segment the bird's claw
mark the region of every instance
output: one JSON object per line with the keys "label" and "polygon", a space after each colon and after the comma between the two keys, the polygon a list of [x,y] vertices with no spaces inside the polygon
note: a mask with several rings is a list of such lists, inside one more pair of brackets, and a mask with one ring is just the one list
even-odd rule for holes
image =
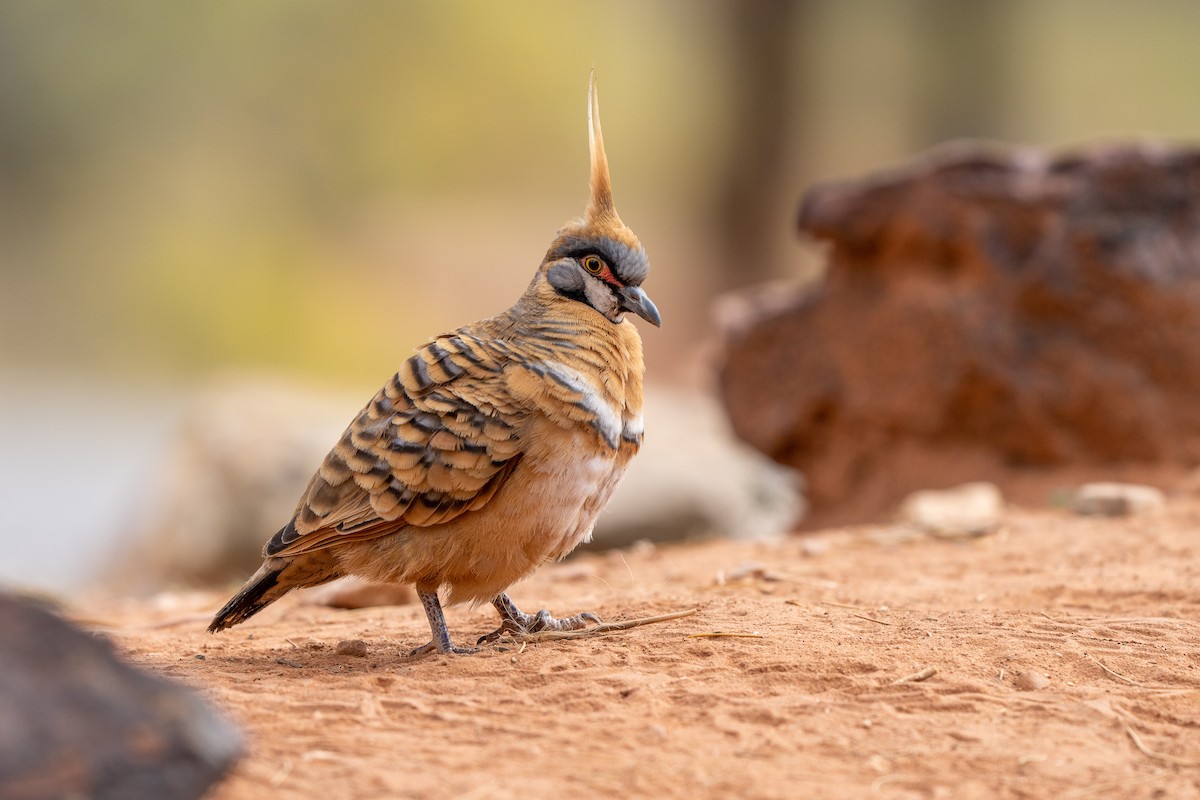
{"label": "bird's claw", "polygon": [[590,612],[583,612],[570,617],[559,619],[553,617],[545,608],[532,615],[521,613],[516,616],[503,618],[500,626],[495,630],[478,638],[477,644],[495,642],[505,634],[516,635],[523,635],[546,631],[570,631],[585,628],[588,623],[601,624],[602,620],[597,614]]}
{"label": "bird's claw", "polygon": [[424,645],[416,648],[409,652],[409,657],[413,658],[436,653],[466,655],[473,654],[478,652],[478,648],[471,648],[450,646],[449,649],[443,649],[436,643],[432,641]]}
{"label": "bird's claw", "polygon": [[529,632],[516,621],[509,619],[504,619],[499,627],[495,630],[487,634],[480,636],[476,643],[478,645],[495,642],[505,634],[523,634]]}

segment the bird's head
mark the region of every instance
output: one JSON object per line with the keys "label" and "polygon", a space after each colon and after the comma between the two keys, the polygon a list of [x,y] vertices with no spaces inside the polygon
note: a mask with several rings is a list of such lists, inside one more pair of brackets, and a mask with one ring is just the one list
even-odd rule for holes
{"label": "bird's head", "polygon": [[649,266],[647,256],[637,237],[618,217],[612,195],[610,175],[602,136],[594,71],[589,80],[588,111],[591,162],[590,179],[590,199],[584,216],[569,223],[561,229],[543,261],[540,273],[559,296],[588,305],[614,323],[623,322],[625,312],[632,312],[656,326],[662,326],[659,312],[641,286],[647,275]]}

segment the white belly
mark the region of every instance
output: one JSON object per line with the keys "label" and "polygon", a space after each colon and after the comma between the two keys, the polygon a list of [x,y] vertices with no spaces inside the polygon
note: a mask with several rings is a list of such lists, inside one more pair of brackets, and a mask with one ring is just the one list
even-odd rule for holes
{"label": "white belly", "polygon": [[551,533],[546,557],[555,560],[563,558],[583,542],[590,540],[597,517],[607,504],[625,472],[625,466],[617,461],[616,452],[558,464],[544,472],[548,494],[540,529]]}

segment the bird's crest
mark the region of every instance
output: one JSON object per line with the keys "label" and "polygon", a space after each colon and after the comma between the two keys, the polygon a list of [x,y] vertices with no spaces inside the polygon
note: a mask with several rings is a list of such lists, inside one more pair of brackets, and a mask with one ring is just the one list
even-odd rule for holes
{"label": "bird's crest", "polygon": [[603,140],[599,112],[599,105],[594,68],[589,77],[588,110],[590,163],[590,198],[587,210],[587,220],[594,223],[604,217],[617,217],[612,195],[611,180]]}

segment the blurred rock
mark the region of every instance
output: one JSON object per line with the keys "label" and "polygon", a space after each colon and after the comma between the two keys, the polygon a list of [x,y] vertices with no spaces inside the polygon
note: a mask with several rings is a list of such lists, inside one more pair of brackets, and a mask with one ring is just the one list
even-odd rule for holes
{"label": "blurred rock", "polygon": [[830,550],[830,544],[828,540],[823,538],[819,538],[814,535],[804,536],[801,542],[801,555],[806,558],[816,558],[824,555]]}
{"label": "blurred rock", "polygon": [[802,476],[797,471],[779,466],[736,439],[717,402],[704,394],[649,388],[645,405],[646,433],[642,449],[632,461],[620,487],[598,520],[590,549],[622,547],[639,540],[661,542],[696,537],[759,539],[777,537],[789,531],[801,520],[805,511]]}
{"label": "blurred rock", "polygon": [[[226,381],[199,395],[184,420],[153,486],[147,486],[145,507],[139,508],[130,524],[132,544],[119,555],[108,581],[126,591],[151,592],[168,586],[226,584],[246,579],[260,564],[262,544],[288,519],[313,472],[365,400],[318,392],[294,385],[256,381]],[[799,476],[735,440],[716,402],[700,395],[677,392],[649,391],[645,413],[648,429],[643,450],[632,463],[624,483],[598,522],[593,547],[621,547],[639,539],[664,540],[690,536],[771,537],[787,532],[804,513]],[[317,590],[313,601],[343,607],[412,602],[408,589],[339,581]]]}
{"label": "blurred rock", "polygon": [[985,482],[975,482],[944,490],[926,490],[913,493],[904,500],[898,511],[900,521],[913,525],[935,535],[948,536],[969,536],[982,535],[993,531],[999,524],[1004,508],[1004,501],[1000,490],[993,484]]}
{"label": "blurred rock", "polygon": [[1192,469],[1182,479],[1178,481],[1175,491],[1183,495],[1200,495],[1200,469]]}
{"label": "blurred rock", "polygon": [[234,764],[242,749],[241,736],[231,723],[213,711],[196,693],[120,662],[104,639],[80,631],[57,616],[27,602],[0,593],[0,800],[50,800],[54,798],[120,798],[124,800],[197,799]]}
{"label": "blurred rock", "polygon": [[1159,511],[1165,507],[1165,496],[1159,489],[1149,486],[1108,482],[1098,482],[1084,485],[1076,492],[1073,502],[1073,508],[1076,513],[1084,515],[1109,516],[1120,516]]}
{"label": "blurred rock", "polygon": [[143,504],[131,512],[128,545],[117,554],[109,571],[108,582],[128,592],[150,592],[166,587],[220,585],[244,580],[261,564],[263,543],[289,519],[303,490],[321,460],[365,401],[357,398],[322,392],[289,382],[230,377],[197,394],[168,449],[161,467],[143,495]]}
{"label": "blurred rock", "polygon": [[829,245],[828,273],[821,287],[744,302],[726,325],[726,348],[719,378],[722,397],[737,434],[774,459],[804,471],[815,513],[841,508],[845,519],[872,517],[912,490],[987,477],[1004,485],[1005,471],[1120,464],[1193,465],[1200,461],[1200,207],[1200,149],[1130,144],[1054,158],[1032,150],[993,151],[976,146],[943,149],[903,169],[855,181],[817,186],[805,197],[799,227]]}

